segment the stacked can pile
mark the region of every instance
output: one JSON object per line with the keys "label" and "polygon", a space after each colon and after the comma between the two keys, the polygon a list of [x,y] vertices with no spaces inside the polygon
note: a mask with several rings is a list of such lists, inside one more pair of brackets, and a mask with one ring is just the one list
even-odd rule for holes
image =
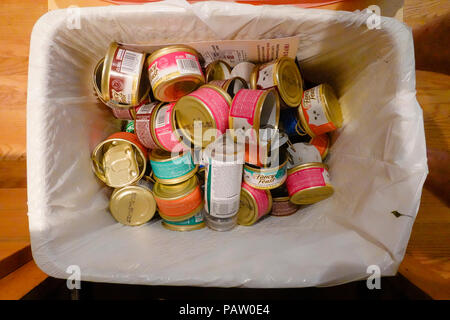
{"label": "stacked can pile", "polygon": [[96,65],[93,75],[94,90],[100,101],[111,108],[113,116],[124,121],[122,131],[110,136],[96,147],[92,154],[93,169],[98,178],[113,190],[110,200],[110,212],[117,221],[127,225],[140,225],[152,219],[157,211],[162,220],[161,224],[169,230],[186,231],[200,229],[206,225],[214,230],[222,231],[231,230],[236,224],[251,225],[270,213],[276,217],[297,213],[300,204],[311,204],[331,196],[333,192],[326,165],[321,162],[327,155],[330,142],[327,134],[341,126],[342,117],[338,101],[331,88],[325,84],[303,91],[303,81],[297,63],[287,56],[261,65],[243,61],[232,68],[225,61],[217,60],[205,66],[202,56],[193,48],[181,45],[166,47],[150,53],[140,52],[112,42],[105,56]]}

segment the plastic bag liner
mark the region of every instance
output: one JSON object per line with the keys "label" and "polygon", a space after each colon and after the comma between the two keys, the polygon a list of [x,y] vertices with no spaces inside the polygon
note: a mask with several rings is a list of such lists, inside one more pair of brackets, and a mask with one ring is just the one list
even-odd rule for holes
{"label": "plastic bag liner", "polygon": [[[177,0],[137,6],[117,6],[50,11],[38,21],[32,32],[30,53],[27,112],[28,191],[29,223],[33,256],[40,269],[52,277],[67,278],[71,273],[66,272],[71,265],[79,266],[82,280],[102,282],[157,285],[236,286],[256,288],[326,286],[367,278],[369,265],[378,265],[383,276],[394,275],[404,255],[419,205],[422,187],[427,174],[427,163],[422,111],[415,97],[415,75],[412,37],[409,28],[394,19],[381,17],[379,29],[369,29],[366,23],[368,14],[296,8],[288,6],[255,6],[232,3],[207,2],[191,5]],[[328,82],[337,90],[343,110],[344,126],[335,133],[328,162],[335,193],[331,198],[307,207],[290,217],[269,217],[250,227],[239,226],[229,232],[215,232],[207,228],[191,232],[177,232],[166,230],[159,221],[136,227],[123,226],[114,220],[108,210],[109,190],[98,181],[91,170],[90,154],[96,144],[119,128],[110,111],[95,99],[91,85],[91,74],[95,64],[104,54],[110,42],[114,40],[126,43],[162,43],[225,39],[266,39],[296,35],[301,37],[297,55],[305,78],[317,83]]]}

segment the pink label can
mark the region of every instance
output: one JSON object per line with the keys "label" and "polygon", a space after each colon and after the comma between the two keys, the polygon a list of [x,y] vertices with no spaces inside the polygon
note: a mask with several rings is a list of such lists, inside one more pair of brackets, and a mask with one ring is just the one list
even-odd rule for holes
{"label": "pink label can", "polygon": [[278,127],[280,112],[280,102],[278,92],[274,89],[264,90],[242,89],[235,95],[231,106],[229,118],[229,126],[231,130],[231,134],[236,138],[240,135],[244,135],[249,129],[253,129],[256,135],[259,136],[259,129],[269,127],[267,128],[277,129]]}
{"label": "pink label can", "polygon": [[286,181],[286,185],[288,190],[291,202],[295,204],[310,204],[318,202],[329,197],[333,194],[334,189],[331,183],[326,164],[320,163],[305,163],[288,170],[288,176]]}
{"label": "pink label can", "polygon": [[174,109],[175,115],[171,117],[176,120],[177,133],[183,136],[192,143],[197,146],[205,147],[212,142],[219,136],[223,134],[228,128],[228,121],[229,109],[231,102],[231,97],[221,88],[211,85],[204,85],[195,91],[183,97],[176,102]]}
{"label": "pink label can", "polygon": [[256,189],[243,182],[241,191],[240,200],[240,205],[238,213],[238,224],[247,226],[252,225],[260,219],[271,211],[272,207],[272,198],[271,194],[269,190],[262,190]]}

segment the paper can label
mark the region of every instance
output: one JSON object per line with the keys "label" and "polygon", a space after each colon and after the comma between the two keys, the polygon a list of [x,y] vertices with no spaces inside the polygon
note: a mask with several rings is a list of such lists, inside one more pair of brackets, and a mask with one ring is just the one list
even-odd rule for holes
{"label": "paper can label", "polygon": [[188,52],[183,51],[179,51],[166,54],[156,59],[150,64],[148,69],[149,73],[149,76],[152,88],[154,88],[167,79],[169,75],[187,75],[191,74],[203,76],[202,70],[198,58],[194,55]]}
{"label": "paper can label", "polygon": [[211,216],[219,218],[228,218],[233,216],[239,211],[240,192],[241,190],[242,164],[229,164],[210,159],[206,167],[205,180],[205,209]]}
{"label": "paper can label", "polygon": [[321,167],[315,168],[306,168],[295,172],[291,174],[287,177],[286,184],[290,196],[291,196],[300,191],[308,188],[325,186],[330,183],[330,178],[328,172],[325,168]]}
{"label": "paper can label", "polygon": [[304,116],[307,123],[311,130],[314,134],[318,135],[335,130],[336,128],[332,122],[327,119],[323,97],[320,94],[320,85],[305,91],[303,97],[301,105]]}

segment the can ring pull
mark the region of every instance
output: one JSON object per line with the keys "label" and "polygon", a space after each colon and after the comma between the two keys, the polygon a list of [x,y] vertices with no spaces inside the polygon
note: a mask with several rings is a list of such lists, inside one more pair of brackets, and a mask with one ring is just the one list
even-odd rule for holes
{"label": "can ring pull", "polygon": [[299,134],[300,136],[304,136],[308,134],[304,131],[304,130],[299,123],[298,121],[295,127],[295,129],[298,135]]}

